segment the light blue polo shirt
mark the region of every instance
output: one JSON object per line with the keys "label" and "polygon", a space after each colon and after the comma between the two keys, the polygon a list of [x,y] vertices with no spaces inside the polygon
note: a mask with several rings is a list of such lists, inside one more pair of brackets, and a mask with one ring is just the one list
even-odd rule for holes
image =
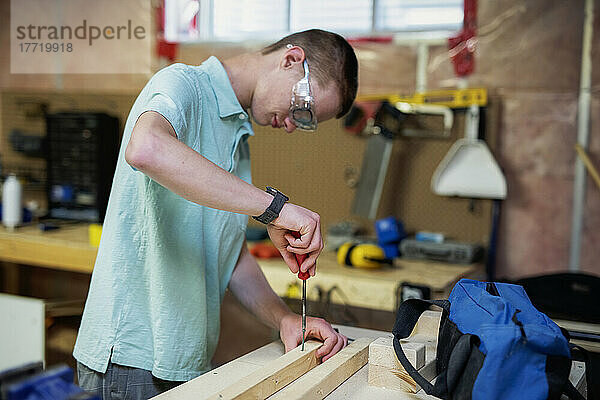
{"label": "light blue polo shirt", "polygon": [[[160,113],[170,122],[181,141],[220,167],[251,183],[248,137],[254,134],[248,116],[240,106],[224,68],[216,58],[212,57],[199,66],[176,64],[164,68],[152,77],[137,98],[131,110],[125,127],[100,244],[81,325],[73,354],[77,360],[92,369],[104,373],[109,362],[149,370],[158,378],[177,381],[189,380],[207,371],[218,341],[220,325],[220,306],[243,243],[247,224],[247,216],[200,206],[173,193],[126,163],[124,153],[134,125],[140,115],[149,109]],[[194,171],[187,171],[193,179]]]}

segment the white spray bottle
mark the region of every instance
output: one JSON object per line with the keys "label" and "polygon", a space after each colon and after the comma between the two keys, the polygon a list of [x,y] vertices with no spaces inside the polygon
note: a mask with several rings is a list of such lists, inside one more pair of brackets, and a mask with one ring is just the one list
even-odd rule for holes
{"label": "white spray bottle", "polygon": [[21,223],[22,219],[22,188],[20,182],[14,174],[8,176],[3,185],[2,198],[2,223],[7,227],[9,231],[13,231],[15,227]]}

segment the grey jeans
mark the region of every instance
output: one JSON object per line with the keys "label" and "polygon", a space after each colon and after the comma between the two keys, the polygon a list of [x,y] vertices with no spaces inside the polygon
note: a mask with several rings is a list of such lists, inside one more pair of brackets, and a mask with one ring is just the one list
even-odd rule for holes
{"label": "grey jeans", "polygon": [[168,381],[162,380],[153,376],[150,371],[109,363],[106,373],[97,372],[78,362],[77,367],[79,386],[86,391],[100,397],[104,400],[145,400],[177,386],[183,382]]}

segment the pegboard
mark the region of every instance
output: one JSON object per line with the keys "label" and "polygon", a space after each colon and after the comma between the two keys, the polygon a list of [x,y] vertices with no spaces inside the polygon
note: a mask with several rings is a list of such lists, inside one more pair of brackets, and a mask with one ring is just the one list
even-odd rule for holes
{"label": "pegboard", "polygon": [[297,130],[291,134],[279,129],[267,127],[254,126],[255,136],[249,140],[252,163],[253,184],[263,189],[267,185],[277,188],[290,197],[291,202],[313,210],[321,215],[324,224],[329,224],[348,219],[355,189],[348,186],[345,181],[345,170],[360,171],[365,145],[365,139],[357,137],[343,130],[341,121],[334,120],[320,123],[317,132],[304,132]]}
{"label": "pegboard", "polygon": [[[352,216],[350,212],[355,190],[347,183],[350,171],[360,172],[367,139],[349,133],[343,129],[342,121],[335,120],[320,124],[317,132],[312,133],[297,131],[291,134],[268,127],[255,126],[255,137],[250,139],[254,185],[259,187],[274,186],[290,196],[290,201],[320,213],[324,230],[327,226],[345,220],[358,221],[368,232],[373,233],[373,221]],[[377,215],[381,218],[392,215],[402,219],[408,232],[423,230],[442,232],[450,239],[480,243],[487,246],[491,227],[492,200],[474,200],[437,196],[429,189],[433,173],[456,139],[464,136],[464,113],[456,111],[454,124],[450,138],[415,138],[403,137],[395,139],[386,181]],[[491,103],[486,110],[486,139],[492,150],[495,144],[496,126],[499,111]]]}
{"label": "pegboard", "polygon": [[9,138],[10,132],[16,130],[30,136],[45,136],[46,131],[44,112],[78,111],[101,112],[116,116],[120,119],[121,131],[137,94],[114,94],[81,92],[6,90],[0,93],[0,161],[2,165],[2,176],[12,172],[19,174],[24,183],[24,200],[37,200],[42,208],[46,207],[45,191],[46,165],[44,158],[27,156],[21,153],[13,151]]}
{"label": "pegboard", "polygon": [[[373,232],[373,221],[352,216],[350,212],[355,190],[349,183],[359,174],[367,139],[345,132],[340,120],[320,123],[318,131],[312,133],[297,131],[291,134],[268,127],[255,126],[255,135],[250,141],[254,185],[259,187],[274,186],[290,196],[291,201],[321,214],[324,230],[329,225],[345,220],[359,221],[368,232]],[[407,231],[426,230],[443,232],[450,238],[487,244],[491,225],[491,200],[476,200],[471,212],[469,199],[450,198],[434,195],[429,188],[433,172],[456,139],[463,136],[463,115],[457,112],[451,137],[444,139],[399,138],[395,141],[377,218],[393,215],[403,220]],[[49,112],[68,111],[96,111],[118,116],[123,126],[137,94],[118,94],[67,92],[29,92],[11,90],[0,93],[0,154],[5,173],[12,167],[27,169],[31,174],[40,173],[39,179],[45,179],[45,160],[24,156],[11,150],[7,137],[11,130],[17,129],[27,134],[45,135],[45,123],[39,105],[46,104]],[[494,148],[496,131],[494,122],[498,117],[492,102],[487,111],[487,142]],[[41,189],[26,190],[26,197],[37,199],[45,206],[45,195]]]}

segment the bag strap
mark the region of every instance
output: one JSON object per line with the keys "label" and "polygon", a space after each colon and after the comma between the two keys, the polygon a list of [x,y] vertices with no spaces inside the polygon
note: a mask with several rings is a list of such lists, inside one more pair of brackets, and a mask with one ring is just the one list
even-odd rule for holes
{"label": "bag strap", "polygon": [[584,396],[576,389],[570,381],[569,382],[568,380],[563,389],[563,394],[567,396],[569,399],[574,400],[586,400]]}
{"label": "bag strap", "polygon": [[[587,395],[587,400],[599,400],[593,383],[592,361],[589,352],[581,346],[571,343],[570,344],[571,334],[567,329],[559,326],[562,333],[568,342],[570,350],[576,349],[580,351],[584,359],[586,371]],[[584,396],[577,390],[568,379],[562,392],[572,400],[585,400]]]}
{"label": "bag strap", "polygon": [[[589,353],[586,349],[581,346],[572,343],[568,343],[571,350],[576,349],[580,351],[583,356],[585,364],[586,372],[587,394],[587,400],[599,400],[598,396],[595,389],[593,372],[592,367],[592,361]],[[564,390],[565,394],[572,399],[585,399],[579,392],[571,383],[572,382],[568,382]],[[570,395],[571,389],[575,392],[574,397]]]}
{"label": "bag strap", "polygon": [[448,367],[445,373],[446,386],[448,393],[456,394],[455,390],[464,372],[474,348],[479,346],[481,340],[476,335],[468,334],[462,334],[452,349],[448,362]]}
{"label": "bag strap", "polygon": [[394,327],[392,332],[394,336],[393,341],[394,350],[399,361],[406,371],[426,393],[438,397],[444,396],[446,390],[445,379],[437,379],[435,386],[425,379],[414,367],[407,358],[400,344],[400,340],[408,337],[412,332],[421,314],[428,309],[432,304],[442,308],[445,312],[449,312],[450,304],[449,300],[434,300],[408,299],[401,304],[398,310]]}

